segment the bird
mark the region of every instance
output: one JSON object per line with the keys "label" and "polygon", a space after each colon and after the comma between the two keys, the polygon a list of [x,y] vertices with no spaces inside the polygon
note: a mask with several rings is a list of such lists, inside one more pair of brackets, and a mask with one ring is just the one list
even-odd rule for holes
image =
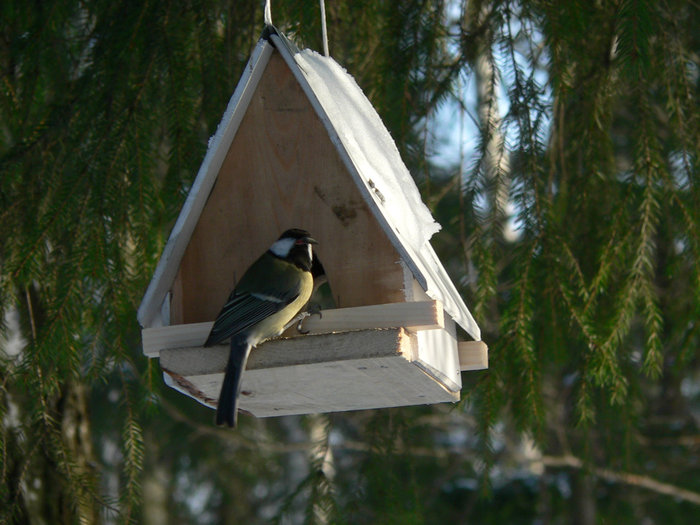
{"label": "bird", "polygon": [[216,410],[216,424],[235,427],[237,422],[237,408],[242,374],[252,348],[264,341],[279,336],[290,323],[294,321],[311,296],[313,288],[312,265],[316,270],[312,245],[318,243],[306,230],[293,228],[285,231],[245,272],[234,288],[215,320],[204,346],[208,347],[219,344],[230,338],[230,352]]}

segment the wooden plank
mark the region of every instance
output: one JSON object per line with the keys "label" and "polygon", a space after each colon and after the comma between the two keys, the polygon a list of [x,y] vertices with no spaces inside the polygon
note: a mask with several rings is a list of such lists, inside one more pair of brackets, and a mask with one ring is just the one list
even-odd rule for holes
{"label": "wooden plank", "polygon": [[138,309],[137,318],[142,327],[153,326],[155,318],[174,280],[189,241],[214,184],[231,142],[237,131],[250,100],[261,78],[273,50],[270,44],[261,40],[255,47],[242,76],[229,102],[223,119],[210,143],[208,150],[158,263],[153,277]]}
{"label": "wooden plank", "polygon": [[[245,370],[254,370],[347,360],[370,359],[380,357],[389,357],[399,355],[410,361],[414,360],[415,354],[413,335],[402,329],[379,329],[335,334],[322,334],[275,339],[261,344],[252,351]],[[223,372],[230,348],[226,343],[209,348],[201,347],[176,348],[163,350],[160,357],[161,367],[182,375],[191,376],[204,375]]]}
{"label": "wooden plank", "polygon": [[214,322],[204,322],[181,325],[176,325],[142,329],[142,335],[143,353],[149,357],[158,357],[160,352],[164,349],[171,348],[203,346]]}
{"label": "wooden plank", "polygon": [[334,300],[337,307],[351,307],[404,301],[402,271],[399,265],[400,255],[390,243],[345,167],[327,133],[301,88],[278,52],[273,52],[222,165],[216,181],[182,258],[172,299],[171,324],[180,324],[213,321],[237,280],[253,261],[287,228],[298,227],[308,230],[320,243],[315,249],[324,265]]}
{"label": "wooden plank", "polygon": [[482,341],[464,341],[458,343],[458,348],[460,367],[461,371],[470,371],[488,369],[488,346]]}
{"label": "wooden plank", "polygon": [[420,302],[409,302],[336,309],[322,311],[319,315],[313,315],[303,321],[302,329],[311,333],[326,333],[377,328],[394,328],[403,327],[413,331],[430,330],[444,327],[445,322],[443,309],[439,301],[422,301]]}
{"label": "wooden plank", "polygon": [[417,342],[417,361],[422,368],[438,379],[451,390],[460,391],[462,386],[460,368],[457,351],[456,325],[448,315],[445,329],[439,330],[427,330],[416,332]]}
{"label": "wooden plank", "polygon": [[[303,329],[311,334],[328,333],[367,329],[404,327],[412,331],[430,330],[444,327],[445,323],[444,315],[440,303],[436,301],[422,301],[418,302],[396,303],[349,308],[325,310],[320,315],[314,315],[304,320]],[[142,330],[143,348],[144,354],[150,357],[157,357],[160,351],[170,348],[202,346],[214,322],[203,322],[165,327],[150,328]]]}
{"label": "wooden plank", "polygon": [[[456,323],[450,316],[445,315],[444,330],[427,330],[416,332],[418,347],[418,359],[423,367],[433,375],[438,378],[453,391],[461,390],[462,384],[457,348]],[[406,288],[409,301],[426,301],[430,299],[417,280],[411,276],[407,276]]]}
{"label": "wooden plank", "polygon": [[[389,329],[315,335],[269,341],[261,345],[252,352],[243,379],[240,405],[241,409],[258,417],[365,409],[459,401],[459,392],[451,391],[418,366],[415,335],[401,329]],[[224,345],[211,348],[185,348],[164,350],[161,354],[161,364],[170,385],[207,406],[215,406],[229,349]]]}

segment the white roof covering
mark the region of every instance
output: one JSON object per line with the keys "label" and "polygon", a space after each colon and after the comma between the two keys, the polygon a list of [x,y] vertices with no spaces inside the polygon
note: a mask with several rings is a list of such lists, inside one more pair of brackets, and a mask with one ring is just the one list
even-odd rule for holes
{"label": "white roof covering", "polygon": [[322,56],[311,50],[303,50],[294,55],[295,62],[320,104],[357,172],[386,217],[402,234],[405,241],[415,250],[419,250],[428,239],[441,228],[423,202],[413,179],[401,158],[395,143],[375,110],[353,78],[332,58]]}
{"label": "white roof covering", "polygon": [[[390,135],[376,111],[353,78],[334,60],[309,50],[299,51],[282,36],[273,31],[269,37],[288,65],[326,128],[341,158],[386,234],[429,297],[441,301],[446,312],[475,339],[480,340],[480,330],[429,243],[429,238],[441,228],[421,199],[419,192]],[[162,256],[155,274],[139,310],[139,320],[142,326],[151,326],[173,281],[183,253],[206,200],[189,198],[200,191],[208,195],[259,79],[272,52],[271,44],[263,37],[254,51],[214,137],[210,141],[207,154]]]}

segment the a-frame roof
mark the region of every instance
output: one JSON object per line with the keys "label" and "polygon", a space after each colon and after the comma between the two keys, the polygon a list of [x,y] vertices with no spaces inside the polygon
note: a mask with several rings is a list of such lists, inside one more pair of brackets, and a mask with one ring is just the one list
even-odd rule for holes
{"label": "a-frame roof", "polygon": [[174,280],[182,257],[224,160],[271,55],[275,50],[280,53],[316,112],[345,166],[373,214],[388,238],[427,295],[442,302],[446,312],[476,340],[480,340],[480,330],[431,246],[428,239],[440,228],[422,201],[416,185],[402,160],[394,142],[374,108],[351,76],[332,59],[308,50],[299,51],[287,39],[272,28],[267,28],[255,48],[216,132],[210,141],[207,153],[175,225],[138,311],[138,320],[143,327],[158,326],[161,306]]}

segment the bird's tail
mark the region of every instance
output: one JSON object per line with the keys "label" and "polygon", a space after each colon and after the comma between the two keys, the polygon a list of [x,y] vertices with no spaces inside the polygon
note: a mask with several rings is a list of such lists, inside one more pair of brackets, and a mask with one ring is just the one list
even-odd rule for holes
{"label": "bird's tail", "polygon": [[216,424],[221,426],[225,424],[230,427],[236,427],[238,398],[240,389],[242,372],[245,368],[251,346],[244,337],[240,337],[234,336],[231,340],[230,353],[226,368],[225,374],[221,389],[217,407],[216,418]]}

